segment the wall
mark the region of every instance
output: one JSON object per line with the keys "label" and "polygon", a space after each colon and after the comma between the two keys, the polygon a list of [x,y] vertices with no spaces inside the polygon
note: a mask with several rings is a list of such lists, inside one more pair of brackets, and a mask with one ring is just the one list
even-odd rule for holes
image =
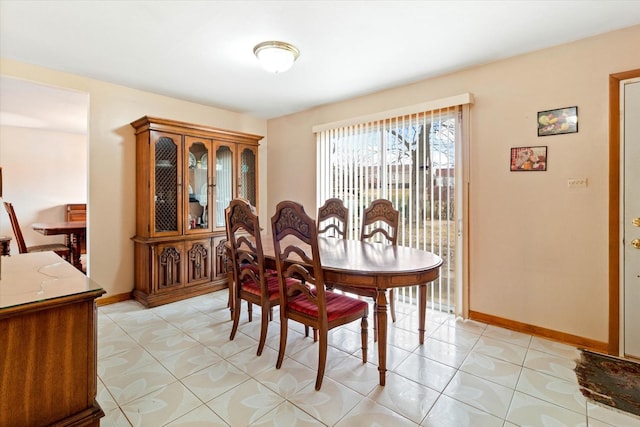
{"label": "wall", "polygon": [[[470,92],[475,96],[475,104],[471,107],[470,186],[470,228],[468,234],[470,246],[470,309],[476,312],[602,343],[608,341],[608,227],[608,75],[613,73],[640,68],[640,25],[409,85],[271,120],[268,124],[269,177],[267,210],[272,213],[280,200],[293,199],[303,203],[310,215],[315,215],[315,138],[311,131],[312,126]],[[536,112],[568,106],[579,106],[579,133],[537,138]],[[548,172],[509,172],[509,155],[511,146],[548,145]],[[588,178],[588,188],[568,189],[568,178]]]}
{"label": "wall", "polygon": [[[145,115],[178,120],[266,136],[266,121],[237,113],[205,106],[120,86],[5,59],[0,59],[0,71],[4,75],[89,93],[88,174],[88,202],[89,216],[88,231],[89,275],[107,291],[106,297],[130,292],[133,288],[133,245],[131,238],[135,233],[135,138],[131,122]],[[266,138],[261,141],[259,170],[261,185],[259,199],[259,207],[262,217],[266,211],[267,143]]]}
{"label": "wall", "polygon": [[[86,135],[7,126],[1,126],[0,131],[0,163],[3,167],[3,194],[2,201],[11,202],[18,218],[25,241],[28,246],[58,242],[63,244],[64,236],[44,236],[33,231],[30,225],[35,222],[50,222],[63,221],[66,216],[66,203],[86,203],[87,183],[86,177],[87,169],[85,160],[87,156]],[[3,206],[0,210],[0,235],[11,236],[11,254],[18,254],[18,249],[8,216]]]}

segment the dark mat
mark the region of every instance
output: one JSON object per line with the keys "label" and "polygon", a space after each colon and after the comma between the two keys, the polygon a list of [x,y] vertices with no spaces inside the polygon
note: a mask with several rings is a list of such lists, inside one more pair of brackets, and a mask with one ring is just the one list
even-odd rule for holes
{"label": "dark mat", "polygon": [[582,394],[588,399],[640,417],[640,364],[627,360],[582,350],[581,358],[578,362],[575,370]]}

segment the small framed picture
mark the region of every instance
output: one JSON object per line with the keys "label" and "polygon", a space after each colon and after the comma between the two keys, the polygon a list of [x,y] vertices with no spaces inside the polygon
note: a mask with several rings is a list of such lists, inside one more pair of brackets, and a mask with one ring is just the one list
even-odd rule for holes
{"label": "small framed picture", "polygon": [[511,148],[510,165],[510,171],[547,171],[547,146],[535,146],[533,147],[517,147]]}
{"label": "small framed picture", "polygon": [[545,136],[572,133],[578,132],[578,106],[563,108],[537,112],[538,136]]}

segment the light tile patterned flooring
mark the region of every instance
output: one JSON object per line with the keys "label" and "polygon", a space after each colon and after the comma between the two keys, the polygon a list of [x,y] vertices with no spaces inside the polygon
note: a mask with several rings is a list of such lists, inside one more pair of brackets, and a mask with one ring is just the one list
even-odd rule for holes
{"label": "light tile patterned flooring", "polygon": [[317,344],[303,335],[303,327],[291,321],[286,357],[280,370],[275,369],[279,339],[278,310],[270,324],[266,347],[261,357],[256,356],[260,309],[254,306],[254,320],[249,324],[245,302],[238,334],[233,341],[228,340],[231,326],[227,304],[227,291],[218,292],[150,309],[131,300],[98,308],[98,400],[106,415],[101,421],[102,426],[354,426],[497,426],[547,426],[640,427],[640,419],[587,402],[580,393],[573,369],[579,353],[575,348],[543,339],[471,321],[463,321],[452,316],[429,310],[427,316],[427,338],[422,346],[418,345],[417,316],[413,306],[397,304],[397,323],[389,326],[388,368],[386,386],[378,386],[377,349],[373,343],[371,330],[367,365],[361,363],[359,321],[331,331],[326,374],[320,392],[314,389],[317,361]]}

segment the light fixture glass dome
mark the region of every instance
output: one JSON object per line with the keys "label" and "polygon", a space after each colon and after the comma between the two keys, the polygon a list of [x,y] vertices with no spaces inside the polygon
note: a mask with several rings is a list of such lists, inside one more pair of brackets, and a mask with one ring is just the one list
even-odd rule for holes
{"label": "light fixture glass dome", "polygon": [[298,49],[288,43],[276,41],[267,41],[259,44],[254,47],[254,53],[259,60],[264,69],[270,72],[276,73],[281,73],[286,71],[291,68],[292,65],[299,55]]}

